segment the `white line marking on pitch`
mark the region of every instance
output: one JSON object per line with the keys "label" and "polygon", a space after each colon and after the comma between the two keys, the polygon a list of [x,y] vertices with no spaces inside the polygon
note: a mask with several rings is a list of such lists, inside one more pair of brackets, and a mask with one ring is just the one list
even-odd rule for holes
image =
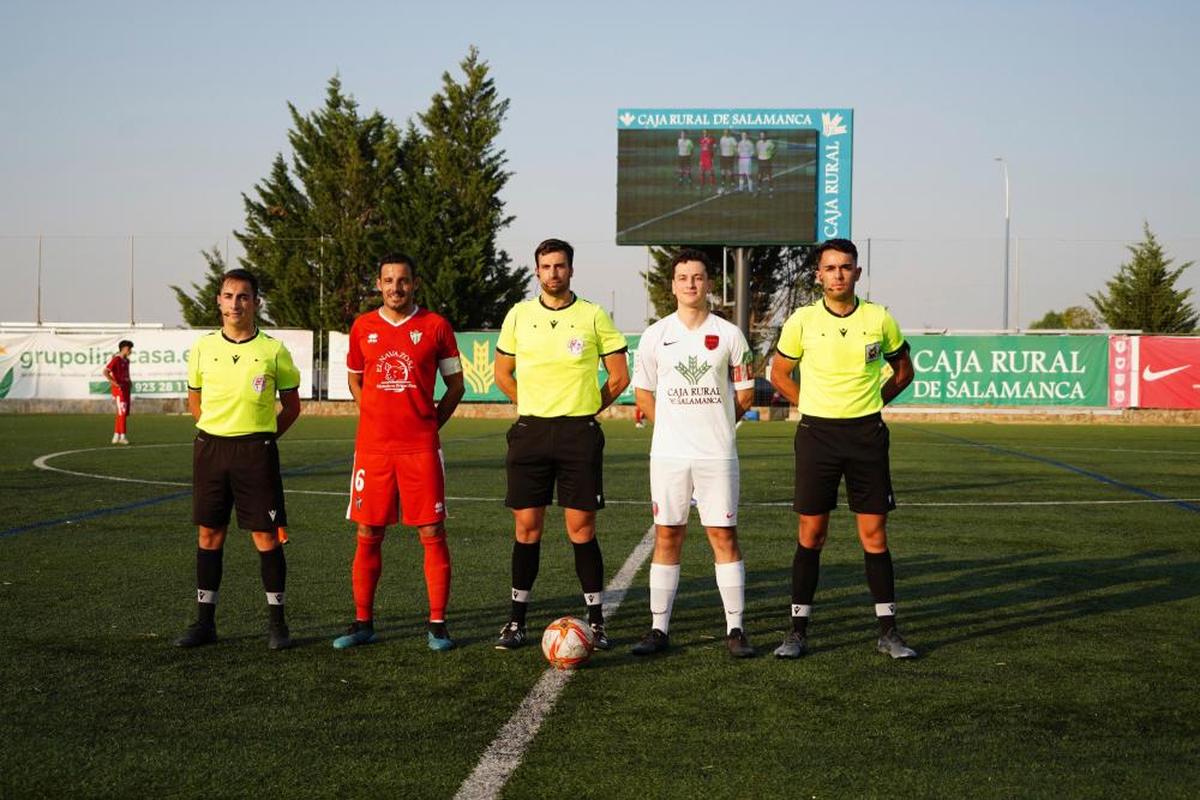
{"label": "white line marking on pitch", "polygon": [[[523,755],[554,706],[558,697],[574,674],[571,670],[561,671],[548,667],[485,751],[476,767],[461,786],[455,796],[455,800],[489,800],[498,796],[521,761]],[[655,538],[652,524],[626,560],[605,591],[604,613],[610,619],[620,606],[635,575],[653,550]]]}
{"label": "white line marking on pitch", "polygon": [[[1075,506],[1191,503],[1200,502],[1200,498],[1169,498],[1159,498],[1110,500],[1106,499],[1025,501],[910,502],[897,504],[899,508],[951,508],[998,507]],[[59,452],[43,455],[33,460],[33,465],[40,469],[79,477],[128,483],[175,487],[190,487],[191,483],[132,478],[75,471],[49,465],[50,460],[60,456],[112,449],[108,447],[94,447]],[[321,490],[285,489],[286,494],[339,497],[348,497],[350,492]],[[467,496],[447,496],[447,501],[460,502],[503,502],[503,497]],[[792,501],[744,502],[738,505],[745,507],[792,507]],[[606,499],[606,505],[645,505],[649,500],[641,500]],[[175,444],[140,445],[139,448],[184,446]],[[113,452],[131,452],[133,449],[122,449]]]}
{"label": "white line marking on pitch", "polygon": [[[667,218],[694,208],[722,197],[731,197],[743,193],[739,191],[715,194],[701,199],[688,205],[670,211],[648,220],[636,224],[618,232],[618,237]],[[781,177],[792,172],[816,164],[814,159],[778,172],[776,177]]]}

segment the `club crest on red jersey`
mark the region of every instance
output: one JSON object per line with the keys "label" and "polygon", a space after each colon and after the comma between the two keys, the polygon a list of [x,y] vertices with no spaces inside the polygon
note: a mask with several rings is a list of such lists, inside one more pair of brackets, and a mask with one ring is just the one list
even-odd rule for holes
{"label": "club crest on red jersey", "polygon": [[409,336],[413,344],[417,344],[421,340],[423,332],[419,330],[409,330]]}
{"label": "club crest on red jersey", "polygon": [[412,378],[415,368],[412,358],[406,353],[398,352],[393,350],[379,357],[376,362],[375,371],[380,376],[375,388],[385,391],[401,393],[410,388],[415,388],[415,383]]}

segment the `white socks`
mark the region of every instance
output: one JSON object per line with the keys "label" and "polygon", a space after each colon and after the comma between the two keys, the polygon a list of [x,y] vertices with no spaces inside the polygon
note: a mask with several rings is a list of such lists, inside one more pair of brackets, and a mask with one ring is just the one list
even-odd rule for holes
{"label": "white socks", "polygon": [[727,633],[736,628],[743,628],[744,595],[745,591],[745,574],[744,561],[740,561],[714,565],[716,581],[724,606],[727,624]]}
{"label": "white socks", "polygon": [[[670,565],[651,563],[649,574],[650,606],[652,617],[652,627],[665,633],[669,632],[670,619],[680,577],[680,564]],[[746,579],[744,561],[713,565],[716,581],[724,608],[728,633],[736,628],[743,628],[744,599]]]}
{"label": "white socks", "polygon": [[670,565],[651,563],[649,572],[650,604],[652,619],[652,628],[660,630],[665,634],[669,632],[669,626],[673,605],[678,587],[680,571],[680,564]]}

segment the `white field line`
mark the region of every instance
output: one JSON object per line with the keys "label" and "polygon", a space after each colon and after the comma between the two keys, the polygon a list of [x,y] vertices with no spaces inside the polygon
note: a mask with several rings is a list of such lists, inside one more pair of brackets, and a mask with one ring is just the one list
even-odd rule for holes
{"label": "white field line", "polygon": [[[559,696],[575,672],[548,668],[542,675],[486,749],[476,767],[460,787],[454,800],[487,800],[498,797],[508,780],[519,765],[524,753],[532,742],[543,722],[552,710]],[[604,614],[610,620],[621,604],[634,577],[653,550],[655,535],[651,525],[605,590]]]}
{"label": "white field line", "polygon": [[[1200,503],[1200,498],[1169,498],[1163,498],[1020,501],[908,502],[898,503],[898,508],[945,508],[1090,506],[1189,503]],[[137,484],[176,487],[190,487],[191,483],[132,478],[70,470],[49,465],[49,460],[62,456],[95,451],[130,452],[133,448],[114,449],[110,447],[93,447],[58,452],[40,456],[31,463],[38,469],[85,478]],[[285,489],[286,494],[335,497],[344,498],[350,496],[348,491]],[[504,497],[474,496],[446,496],[447,501],[501,503]],[[792,501],[749,502],[743,501],[738,506],[745,507],[792,507]],[[623,499],[606,499],[606,505],[648,505],[649,499],[627,500]],[[182,444],[137,445],[140,448],[185,446]]]}
{"label": "white field line", "polygon": [[[735,196],[741,192],[731,192],[711,195],[685,206],[678,208],[642,222],[638,223],[618,232],[618,237],[662,220],[687,211],[722,197]],[[816,163],[815,159],[799,164],[776,173],[774,177],[780,177]]]}

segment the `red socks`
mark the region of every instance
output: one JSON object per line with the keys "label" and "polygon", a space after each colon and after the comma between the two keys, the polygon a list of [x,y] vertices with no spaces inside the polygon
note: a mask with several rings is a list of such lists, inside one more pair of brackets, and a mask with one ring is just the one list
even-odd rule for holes
{"label": "red socks", "polygon": [[[372,620],[375,593],[382,571],[382,557],[381,546],[384,537],[361,536],[357,537],[357,546],[352,565],[352,584],[357,620],[362,621]],[[444,621],[449,594],[451,575],[450,555],[445,536],[429,537],[421,536],[420,540],[424,548],[424,570],[430,609],[430,621]]]}
{"label": "red socks", "polygon": [[373,619],[373,606],[376,589],[382,570],[382,559],[381,548],[383,537],[359,536],[357,538],[357,546],[352,565],[352,583],[354,600],[356,608],[356,619],[360,621],[368,621]]}
{"label": "red socks", "polygon": [[451,572],[450,555],[445,535],[432,537],[421,536],[420,540],[424,548],[424,570],[430,609],[430,622],[445,621],[445,612],[449,595]]}

